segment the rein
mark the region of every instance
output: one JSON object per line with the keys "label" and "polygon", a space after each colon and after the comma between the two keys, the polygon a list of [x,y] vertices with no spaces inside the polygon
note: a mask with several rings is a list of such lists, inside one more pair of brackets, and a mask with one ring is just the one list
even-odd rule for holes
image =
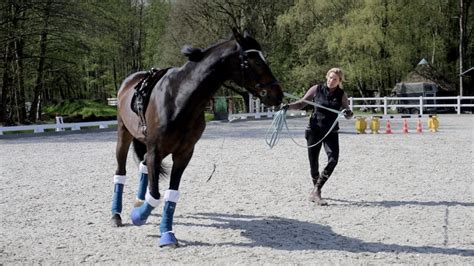
{"label": "rein", "polygon": [[[272,148],[278,143],[283,126],[285,126],[288,134],[293,142],[298,146],[305,148],[311,148],[319,144],[329,135],[336,125],[339,118],[343,116],[345,110],[339,111],[329,108],[323,106],[319,104],[305,100],[301,101],[319,108],[322,108],[332,112],[338,114],[338,116],[334,121],[332,125],[326,134],[316,143],[310,146],[302,145],[296,142],[293,136],[290,131],[286,122],[286,110],[282,109],[276,113],[274,118],[270,127],[267,131],[265,139],[267,145]],[[288,93],[284,93],[284,95],[290,98],[301,99]]]}

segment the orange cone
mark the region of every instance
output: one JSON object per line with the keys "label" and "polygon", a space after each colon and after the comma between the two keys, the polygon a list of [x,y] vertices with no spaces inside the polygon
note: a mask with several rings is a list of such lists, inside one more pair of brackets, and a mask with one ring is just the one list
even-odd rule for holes
{"label": "orange cone", "polygon": [[418,133],[422,133],[423,129],[422,131],[422,126],[421,119],[419,119],[417,123],[416,132]]}
{"label": "orange cone", "polygon": [[388,134],[392,134],[391,126],[390,121],[391,120],[387,120],[386,126],[386,130],[385,133]]}
{"label": "orange cone", "polygon": [[404,133],[408,133],[408,123],[406,119],[404,119],[403,123],[402,132]]}

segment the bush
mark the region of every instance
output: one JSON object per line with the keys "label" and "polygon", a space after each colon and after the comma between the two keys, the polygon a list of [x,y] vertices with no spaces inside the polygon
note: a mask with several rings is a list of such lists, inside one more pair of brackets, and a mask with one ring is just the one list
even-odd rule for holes
{"label": "bush", "polygon": [[53,105],[46,106],[43,110],[49,118],[53,118],[57,115],[63,116],[65,122],[95,121],[102,120],[111,120],[116,119],[117,110],[115,106],[110,106],[106,104],[99,100],[78,99],[80,100],[67,100],[61,103]]}
{"label": "bush", "polygon": [[214,109],[214,113],[227,113],[227,103],[225,98],[221,97],[215,99]]}

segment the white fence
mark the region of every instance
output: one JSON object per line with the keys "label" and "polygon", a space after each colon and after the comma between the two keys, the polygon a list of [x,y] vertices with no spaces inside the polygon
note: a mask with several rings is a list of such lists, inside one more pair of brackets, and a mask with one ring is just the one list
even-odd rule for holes
{"label": "white fence", "polygon": [[[435,108],[453,108],[460,115],[463,109],[474,108],[474,96],[434,97],[421,97],[380,97],[364,98],[350,97],[349,99],[351,110],[359,108],[379,108],[383,110],[384,115],[388,115],[388,110],[397,110],[397,108],[416,108],[422,116],[426,109]],[[4,135],[4,132],[9,132],[16,131],[20,132],[25,131],[32,131],[35,133],[42,133],[50,129],[57,132],[70,130],[75,131],[87,128],[95,128],[104,129],[112,126],[117,125],[117,121],[103,121],[75,123],[63,123],[62,118],[57,116],[56,124],[47,124],[19,126],[0,127],[0,135]],[[229,120],[242,119],[249,117],[253,117],[257,118],[266,117],[271,118],[276,110],[273,108],[267,108],[262,105],[258,99],[250,99],[251,113],[245,113],[230,114]],[[306,112],[297,112],[291,114],[294,116],[306,115]],[[117,104],[111,97],[108,104]],[[368,104],[360,104],[360,102],[365,102]]]}
{"label": "white fence", "polygon": [[[383,109],[383,113],[387,115],[389,109],[396,110],[399,108],[416,108],[421,115],[424,111],[431,108],[452,108],[456,110],[457,114],[461,114],[463,108],[474,107],[474,96],[465,96],[443,97],[425,97],[421,96],[419,97],[383,97],[361,98],[350,97],[349,99],[351,110],[358,108],[378,108]],[[369,104],[357,104],[360,102],[365,102]]]}
{"label": "white fence", "polygon": [[4,135],[4,132],[10,132],[15,131],[23,133],[29,131],[33,131],[33,133],[44,133],[45,130],[52,129],[57,132],[70,130],[71,131],[77,131],[86,128],[95,128],[104,129],[109,128],[109,126],[117,125],[117,121],[101,121],[91,122],[69,123],[62,123],[62,117],[56,117],[57,124],[42,124],[34,125],[18,126],[0,127],[0,135]]}

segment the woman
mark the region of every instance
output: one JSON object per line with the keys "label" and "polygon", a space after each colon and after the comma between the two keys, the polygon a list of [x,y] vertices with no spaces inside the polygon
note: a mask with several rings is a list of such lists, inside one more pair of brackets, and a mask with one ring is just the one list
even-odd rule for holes
{"label": "woman", "polygon": [[[324,185],[334,170],[338,162],[339,154],[338,126],[337,121],[335,126],[328,135],[324,138],[337,118],[338,114],[322,108],[315,107],[314,111],[310,118],[308,128],[306,129],[305,136],[308,146],[312,146],[316,143],[321,142],[313,147],[308,148],[308,155],[311,171],[311,175],[314,187],[310,195],[310,200],[314,202],[318,205],[327,205],[327,202],[321,198],[321,190]],[[337,68],[332,68],[327,72],[325,84],[311,86],[302,99],[286,105],[282,108],[289,109],[300,109],[308,105],[303,100],[316,102],[315,103],[334,110],[344,110],[344,115],[346,119],[350,119],[353,115],[349,108],[349,103],[347,95],[342,89],[343,73],[341,69]],[[322,144],[328,157],[328,163],[324,169],[320,174],[318,159]]]}

